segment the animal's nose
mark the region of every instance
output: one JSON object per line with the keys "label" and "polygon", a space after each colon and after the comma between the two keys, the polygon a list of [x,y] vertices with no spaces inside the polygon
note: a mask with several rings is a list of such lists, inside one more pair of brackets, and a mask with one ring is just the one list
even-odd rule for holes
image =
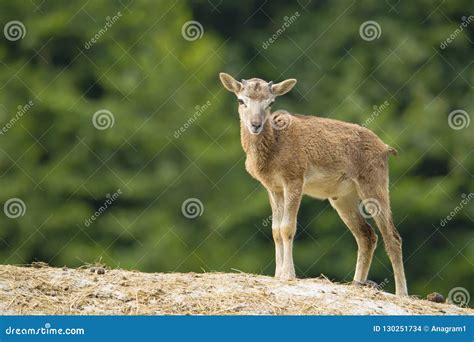
{"label": "animal's nose", "polygon": [[260,129],[262,125],[262,123],[260,122],[251,122],[252,127],[256,130]]}

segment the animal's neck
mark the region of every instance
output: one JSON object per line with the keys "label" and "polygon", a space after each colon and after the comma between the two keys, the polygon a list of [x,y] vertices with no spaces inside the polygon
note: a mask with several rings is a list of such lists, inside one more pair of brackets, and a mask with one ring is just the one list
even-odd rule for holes
{"label": "animal's neck", "polygon": [[242,121],[241,124],[241,141],[243,148],[246,153],[248,158],[253,162],[258,170],[262,170],[264,169],[273,149],[275,136],[274,135],[273,128],[270,122],[266,122],[261,133],[257,135],[254,135],[249,132],[248,129]]}

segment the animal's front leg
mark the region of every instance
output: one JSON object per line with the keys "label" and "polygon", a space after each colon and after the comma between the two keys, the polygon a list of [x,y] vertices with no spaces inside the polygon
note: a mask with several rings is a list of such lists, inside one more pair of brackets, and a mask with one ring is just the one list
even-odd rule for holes
{"label": "animal's front leg", "polygon": [[281,276],[283,264],[283,243],[280,231],[284,210],[284,199],[283,192],[275,192],[269,191],[269,196],[272,209],[272,233],[275,245],[275,277],[278,278]]}
{"label": "animal's front leg", "polygon": [[296,233],[297,215],[301,200],[302,194],[302,182],[294,181],[285,185],[284,192],[284,212],[283,219],[281,224],[280,233],[283,243],[283,267],[280,275],[280,279],[287,280],[295,279],[295,272],[293,258],[293,241]]}

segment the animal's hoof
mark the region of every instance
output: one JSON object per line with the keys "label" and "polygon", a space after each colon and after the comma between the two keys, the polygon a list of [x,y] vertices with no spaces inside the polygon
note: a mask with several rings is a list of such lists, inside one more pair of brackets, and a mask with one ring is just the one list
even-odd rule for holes
{"label": "animal's hoof", "polygon": [[283,281],[288,281],[297,279],[296,278],[296,276],[294,274],[288,273],[284,273],[280,275],[279,279]]}

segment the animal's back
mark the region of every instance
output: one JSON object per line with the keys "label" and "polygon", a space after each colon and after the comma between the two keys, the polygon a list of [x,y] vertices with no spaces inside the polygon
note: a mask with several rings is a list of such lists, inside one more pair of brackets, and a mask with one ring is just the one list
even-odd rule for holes
{"label": "animal's back", "polygon": [[336,188],[340,188],[342,193],[350,190],[351,179],[357,178],[361,169],[367,164],[380,157],[382,161],[386,159],[388,147],[374,132],[358,125],[337,120],[313,116],[293,114],[286,112],[275,112],[271,119],[277,120],[272,124],[285,123],[286,127],[276,132],[282,150],[278,155],[286,157],[281,159],[288,167],[292,163],[305,164],[305,181],[308,194],[320,198],[327,198]]}
{"label": "animal's back", "polygon": [[[363,152],[369,150],[375,152],[386,153],[389,146],[384,143],[377,135],[370,130],[359,125],[334,119],[284,112],[278,111],[273,114],[282,114],[290,117],[287,132],[281,132],[288,135],[293,139],[300,139],[309,149],[310,154],[327,152],[329,155],[334,154],[354,154],[355,151]],[[331,151],[322,151],[322,147],[332,146]]]}

